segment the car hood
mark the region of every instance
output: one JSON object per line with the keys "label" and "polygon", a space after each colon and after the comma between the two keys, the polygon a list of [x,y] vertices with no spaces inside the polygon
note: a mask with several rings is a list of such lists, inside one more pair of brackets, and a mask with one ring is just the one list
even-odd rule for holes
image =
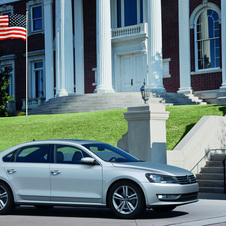
{"label": "car hood", "polygon": [[177,167],[164,164],[155,163],[151,162],[144,162],[140,161],[142,162],[132,162],[112,163],[114,167],[128,168],[136,170],[143,170],[147,172],[148,173],[162,174],[166,175],[177,176],[192,175],[192,173],[190,171]]}

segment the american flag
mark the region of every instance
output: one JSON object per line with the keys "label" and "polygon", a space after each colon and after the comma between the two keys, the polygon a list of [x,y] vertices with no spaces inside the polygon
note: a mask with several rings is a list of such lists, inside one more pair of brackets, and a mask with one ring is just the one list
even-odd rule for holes
{"label": "american flag", "polygon": [[24,15],[17,14],[13,14],[11,15],[0,15],[0,40],[9,39],[21,39],[26,40],[26,16]]}

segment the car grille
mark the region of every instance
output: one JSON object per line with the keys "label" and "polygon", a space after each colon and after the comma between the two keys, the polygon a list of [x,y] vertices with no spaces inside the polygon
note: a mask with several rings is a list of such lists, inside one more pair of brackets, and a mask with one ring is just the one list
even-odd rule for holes
{"label": "car grille", "polygon": [[198,199],[198,193],[190,193],[188,194],[182,194],[181,197],[176,201],[190,201]]}
{"label": "car grille", "polygon": [[175,178],[178,180],[179,184],[189,184],[196,183],[196,179],[194,175],[189,175],[185,176],[180,176]]}

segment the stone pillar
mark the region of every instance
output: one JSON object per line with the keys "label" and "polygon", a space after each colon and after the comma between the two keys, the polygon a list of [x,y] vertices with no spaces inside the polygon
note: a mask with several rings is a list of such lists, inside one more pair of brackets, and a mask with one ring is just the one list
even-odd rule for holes
{"label": "stone pillar", "polygon": [[74,24],[75,36],[74,40],[75,52],[75,71],[76,83],[75,81],[76,87],[76,94],[85,94],[84,87],[84,40],[83,20],[83,0],[74,0]]}
{"label": "stone pillar", "polygon": [[72,5],[71,0],[56,0],[56,87],[57,91],[56,96],[66,96],[74,94],[74,70],[73,43],[72,20]]}
{"label": "stone pillar", "polygon": [[96,0],[97,14],[96,23],[97,21],[97,86],[95,92],[100,93],[105,93],[114,92],[112,85],[112,61],[111,40],[111,23],[110,16],[111,18],[110,7],[110,0]]}
{"label": "stone pillar", "polygon": [[148,84],[150,85],[151,91],[161,95],[165,93],[165,90],[163,86],[163,77],[162,56],[162,22],[161,5],[161,1],[159,0],[149,0],[148,3],[148,81],[149,79]]}
{"label": "stone pillar", "polygon": [[179,53],[180,83],[180,89],[179,87],[178,93],[180,93],[189,94],[193,92],[191,86],[191,78],[190,49],[190,35],[189,14],[189,0],[178,0],[179,21]]}
{"label": "stone pillar", "polygon": [[224,0],[222,0],[221,3],[221,36],[222,42],[221,40],[222,58],[222,84],[219,91],[218,95],[217,104],[220,105],[226,105],[226,52],[224,51],[226,47],[226,11],[226,1]]}
{"label": "stone pillar", "polygon": [[118,147],[128,151],[128,152],[141,160],[154,162],[166,164],[166,123],[165,123],[169,116],[169,112],[165,112],[165,106],[160,104],[154,104],[152,105],[144,105],[136,107],[129,107],[127,112],[123,114],[125,118],[128,122],[128,133],[122,137],[124,138],[118,142]]}
{"label": "stone pillar", "polygon": [[46,90],[46,100],[48,100],[54,97],[54,82],[53,63],[53,28],[52,11],[52,7],[53,1],[51,0],[45,0],[44,3],[44,11],[45,31],[45,70]]}

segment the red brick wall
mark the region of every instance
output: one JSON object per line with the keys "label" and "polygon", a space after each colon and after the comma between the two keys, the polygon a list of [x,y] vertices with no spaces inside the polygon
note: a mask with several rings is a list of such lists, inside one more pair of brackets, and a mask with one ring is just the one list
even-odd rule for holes
{"label": "red brick wall", "polygon": [[[216,89],[220,88],[222,81],[222,74],[218,72],[219,73],[213,73],[199,74],[191,75],[191,84],[193,91],[209,90]],[[194,72],[195,70],[195,48],[194,37],[194,29],[192,29],[190,30],[191,50],[191,71]],[[198,5],[202,4],[202,0],[195,0],[190,1],[190,15]],[[209,2],[216,4],[220,9],[221,7],[221,1],[219,0],[209,0],[208,2]]]}
{"label": "red brick wall", "polygon": [[[162,0],[162,15],[163,49],[163,59],[167,58],[171,58],[170,65],[170,70],[171,78],[166,78],[162,81],[167,92],[177,92],[180,87],[179,80],[180,82],[179,73],[179,42],[178,19],[178,1],[172,0]],[[206,74],[201,74],[191,75],[191,86],[194,91],[201,90],[206,90],[217,89],[221,86],[222,80],[221,73],[208,73]],[[191,71],[194,72],[195,70],[194,33],[194,29],[191,29],[190,32],[191,60]],[[198,6],[204,1],[200,0],[190,0],[190,16],[194,9]],[[220,0],[208,0],[215,4],[220,8]]]}
{"label": "red brick wall", "polygon": [[84,63],[85,83],[85,93],[93,93],[95,87],[91,84],[95,82],[95,75],[94,71],[91,70],[96,67],[96,0],[84,0],[83,3],[83,9],[84,29]]}
{"label": "red brick wall", "polygon": [[180,86],[179,83],[179,41],[178,20],[178,1],[172,0],[162,0],[162,25],[163,55],[163,59],[167,58],[171,58],[170,65],[170,70],[171,78],[165,78],[163,81],[164,86],[168,93],[169,92],[177,92]]}
{"label": "red brick wall", "polygon": [[[16,105],[17,109],[21,109],[22,105],[22,99],[25,99],[26,93],[25,87],[26,87],[25,81],[26,73],[26,62],[25,55],[26,47],[26,43],[24,40],[20,39],[12,39],[10,40],[4,40],[0,42],[0,47],[2,50],[2,54],[5,55],[12,55],[12,54],[16,55],[15,64],[15,95]],[[44,48],[44,34],[38,34],[34,35],[30,35],[28,39],[28,51],[32,51],[43,50]],[[24,0],[17,2],[9,4],[14,6],[14,14],[26,14],[26,2],[28,2]]]}

